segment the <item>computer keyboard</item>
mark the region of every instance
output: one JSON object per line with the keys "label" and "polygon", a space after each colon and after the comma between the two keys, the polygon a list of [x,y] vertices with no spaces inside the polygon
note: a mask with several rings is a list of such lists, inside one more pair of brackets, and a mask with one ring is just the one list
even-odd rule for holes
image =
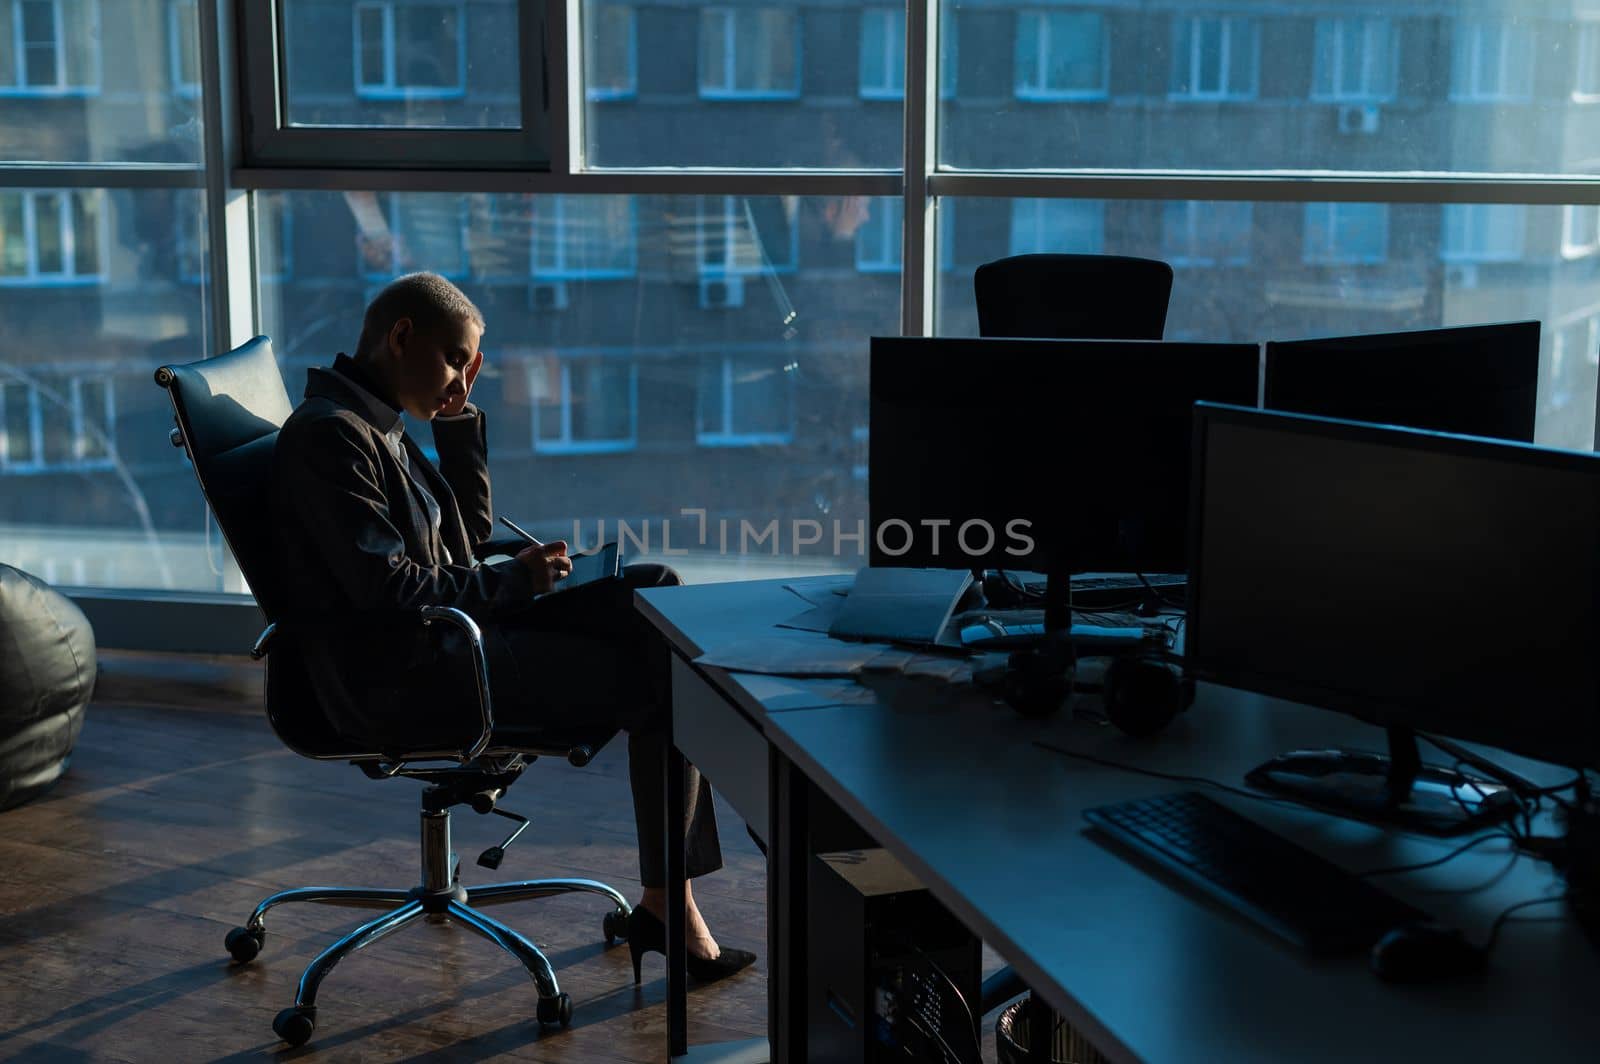
{"label": "computer keyboard", "polygon": [[1197,792],[1180,793],[1095,808],[1083,814],[1094,827],[1224,902],[1261,925],[1310,952],[1323,956],[1367,950],[1391,928],[1427,919],[1426,915],[1334,864]]}

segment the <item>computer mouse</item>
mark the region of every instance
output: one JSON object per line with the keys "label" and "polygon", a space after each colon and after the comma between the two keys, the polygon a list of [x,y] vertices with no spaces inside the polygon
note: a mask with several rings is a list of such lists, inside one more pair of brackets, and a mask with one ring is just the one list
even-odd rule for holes
{"label": "computer mouse", "polygon": [[1423,983],[1480,973],[1486,965],[1487,952],[1466,940],[1459,930],[1432,923],[1416,923],[1399,926],[1386,934],[1371,948],[1370,963],[1373,972],[1388,983]]}

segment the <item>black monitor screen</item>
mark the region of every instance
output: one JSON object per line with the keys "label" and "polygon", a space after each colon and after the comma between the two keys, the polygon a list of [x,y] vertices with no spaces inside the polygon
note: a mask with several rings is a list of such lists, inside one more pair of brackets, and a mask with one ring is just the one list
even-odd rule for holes
{"label": "black monitor screen", "polygon": [[1264,406],[1268,409],[1528,442],[1533,441],[1538,385],[1540,330],[1537,320],[1421,331],[1267,343]]}
{"label": "black monitor screen", "polygon": [[1187,667],[1199,678],[1347,712],[1383,725],[1444,734],[1559,763],[1599,765],[1597,579],[1600,563],[1600,455],[1268,412],[1197,407]]}
{"label": "black monitor screen", "polygon": [[1180,572],[1184,569],[1192,406],[1199,399],[1254,405],[1257,393],[1260,349],[1254,344],[979,339],[873,338],[871,350],[869,476],[872,564],[956,568],[1046,569],[1053,562],[1072,571]]}

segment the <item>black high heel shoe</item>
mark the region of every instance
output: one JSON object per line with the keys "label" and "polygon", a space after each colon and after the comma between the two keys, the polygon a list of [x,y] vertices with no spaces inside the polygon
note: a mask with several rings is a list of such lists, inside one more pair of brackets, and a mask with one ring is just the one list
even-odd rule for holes
{"label": "black high heel shoe", "polygon": [[[635,906],[628,917],[628,944],[634,971],[635,985],[642,983],[641,966],[643,956],[651,951],[665,955],[666,926],[662,921],[641,906]],[[690,953],[686,956],[688,974],[699,983],[708,983],[720,980],[750,966],[756,959],[752,952],[724,947],[716,958],[702,958]]]}

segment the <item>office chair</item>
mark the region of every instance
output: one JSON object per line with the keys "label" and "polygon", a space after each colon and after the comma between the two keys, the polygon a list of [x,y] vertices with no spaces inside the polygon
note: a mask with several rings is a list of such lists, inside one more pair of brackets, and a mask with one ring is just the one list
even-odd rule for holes
{"label": "office chair", "polygon": [[[601,924],[607,946],[625,937],[630,907],[620,893],[603,883],[580,879],[543,879],[464,887],[450,837],[450,808],[464,803],[480,814],[497,813],[519,823],[507,840],[480,856],[479,864],[496,869],[506,847],[527,826],[526,818],[496,807],[504,792],[539,755],[563,756],[575,766],[586,765],[616,731],[608,728],[559,735],[495,727],[481,632],[470,616],[455,608],[432,607],[352,618],[291,619],[277,596],[269,488],[276,434],[292,409],[268,337],[258,337],[215,359],[158,368],[155,380],[168,392],[175,414],[172,444],[186,449],[207,503],[269,623],[250,653],[267,661],[265,704],[271,728],[290,749],[310,759],[348,761],[374,780],[409,778],[424,783],[421,802],[421,883],[410,888],[310,887],[285,890],[269,896],[225,940],[227,950],[239,964],[253,960],[265,941],[265,916],[278,905],[294,901],[390,909],[323,950],[302,973],[293,1005],[277,1014],[272,1029],[287,1043],[301,1046],[313,1034],[319,985],[340,959],[424,917],[452,919],[518,958],[537,989],[537,1018],[541,1026],[570,1024],[572,1008],[548,960],[531,939],[480,912],[482,906],[575,892],[600,894],[613,905]],[[457,650],[450,663],[461,675],[459,698],[473,710],[470,741],[462,739],[459,719],[423,748],[373,749],[399,740],[353,740],[340,732],[326,706],[339,695],[324,689],[295,648],[300,640],[318,640],[354,623],[425,635]],[[501,543],[481,546],[480,557],[503,552]]]}
{"label": "office chair", "polygon": [[1171,266],[1156,260],[1119,256],[1064,254],[1029,254],[1009,257],[979,266],[973,275],[980,336],[1067,339],[1162,339],[1173,278]]}

